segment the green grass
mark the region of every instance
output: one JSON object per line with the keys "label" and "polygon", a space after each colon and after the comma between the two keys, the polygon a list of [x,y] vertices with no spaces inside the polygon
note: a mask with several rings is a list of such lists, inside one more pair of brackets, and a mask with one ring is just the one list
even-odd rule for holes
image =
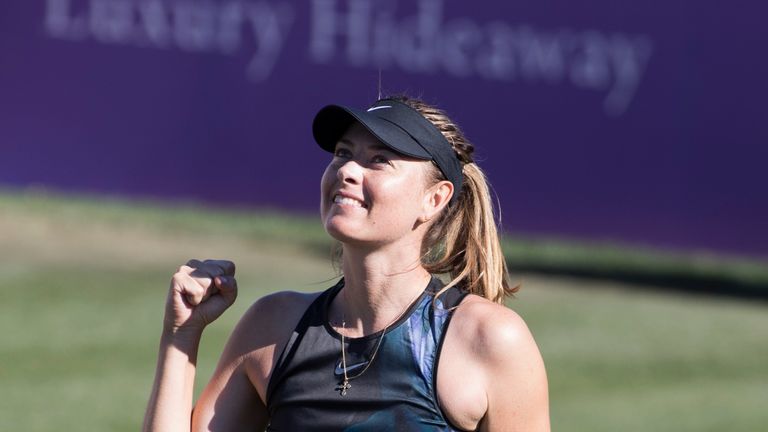
{"label": "green grass", "polygon": [[[190,257],[227,257],[237,262],[241,294],[236,305],[206,331],[199,362],[198,391],[211,372],[228,332],[250,303],[266,293],[281,289],[320,290],[336,274],[330,263],[329,242],[315,220],[264,211],[203,209],[193,205],[166,206],[155,203],[1,192],[0,203],[0,339],[0,430],[29,431],[78,430],[138,430],[152,379],[165,292],[172,271]],[[526,319],[543,353],[548,370],[553,426],[556,431],[758,431],[768,423],[768,303],[665,293],[652,288],[615,282],[516,273],[513,278],[523,282],[522,292],[508,304]],[[589,254],[570,244],[566,249],[533,242],[510,254],[536,262],[579,261]],[[740,278],[761,274],[753,262],[733,260],[723,265],[716,277],[728,274]]]}
{"label": "green grass", "polygon": [[763,258],[719,254],[706,250],[686,251],[664,250],[634,245],[630,246],[607,242],[584,242],[517,236],[506,238],[503,244],[507,260],[511,267],[545,273],[628,281],[661,285],[697,292],[746,297],[768,297],[768,259]]}

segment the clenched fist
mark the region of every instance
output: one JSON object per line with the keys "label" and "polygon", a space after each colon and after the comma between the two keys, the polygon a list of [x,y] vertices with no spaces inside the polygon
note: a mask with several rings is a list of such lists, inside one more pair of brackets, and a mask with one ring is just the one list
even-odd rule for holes
{"label": "clenched fist", "polygon": [[207,260],[201,261],[193,259],[181,266],[171,279],[169,292],[166,304],[165,319],[164,323],[166,330],[174,332],[184,329],[199,331],[219,317],[227,308],[233,304],[237,296],[237,283],[235,279],[235,265],[231,261],[219,260]]}

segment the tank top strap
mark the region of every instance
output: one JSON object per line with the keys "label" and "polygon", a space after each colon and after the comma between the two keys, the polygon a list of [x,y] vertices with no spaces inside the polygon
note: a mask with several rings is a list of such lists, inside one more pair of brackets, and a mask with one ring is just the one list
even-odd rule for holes
{"label": "tank top strap", "polygon": [[267,401],[269,401],[274,390],[281,380],[284,374],[286,367],[294,356],[302,340],[307,334],[307,330],[311,327],[323,327],[326,316],[326,311],[329,303],[344,286],[344,280],[342,277],[335,285],[327,289],[314,299],[304,313],[296,326],[277,361],[277,363],[274,368],[267,387]]}
{"label": "tank top strap", "polygon": [[415,312],[408,317],[408,333],[414,360],[433,398],[436,398],[436,371],[445,334],[454,311],[468,293],[455,286],[441,292],[444,285],[440,278],[434,277],[427,288],[427,294]]}

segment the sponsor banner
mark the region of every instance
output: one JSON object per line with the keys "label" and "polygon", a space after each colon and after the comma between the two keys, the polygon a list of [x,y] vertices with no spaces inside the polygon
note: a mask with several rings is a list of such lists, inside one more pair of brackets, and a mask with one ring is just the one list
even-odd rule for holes
{"label": "sponsor banner", "polygon": [[768,36],[760,20],[764,7],[755,0],[739,7],[674,1],[660,5],[624,0],[485,2],[481,5],[453,0],[302,0],[5,0],[0,7],[0,184],[21,186],[37,184],[78,191],[193,198],[202,201],[274,206],[310,212],[318,206],[319,178],[329,157],[312,142],[310,126],[315,111],[329,102],[365,107],[380,95],[405,92],[447,109],[477,147],[480,165],[486,169],[501,204],[504,228],[508,231],[768,255],[768,181],[763,167],[768,155],[768,112],[763,105],[768,93],[768,57],[761,55]]}

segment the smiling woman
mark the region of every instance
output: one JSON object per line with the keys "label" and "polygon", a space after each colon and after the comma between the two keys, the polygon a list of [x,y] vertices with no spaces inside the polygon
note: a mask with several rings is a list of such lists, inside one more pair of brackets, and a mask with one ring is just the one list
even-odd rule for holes
{"label": "smiling woman", "polygon": [[[420,217],[421,207],[420,191],[410,185],[427,183],[426,171],[421,160],[400,155],[381,145],[377,139],[360,124],[356,122],[340,140],[335,150],[333,160],[323,175],[322,184],[321,215],[328,233],[343,243],[376,242],[387,243],[400,238],[405,239],[416,234],[412,222]],[[452,193],[452,186],[446,182],[448,186],[440,185],[439,191],[444,199]],[[416,237],[408,241],[418,245],[420,238]]]}
{"label": "smiling woman", "polygon": [[[321,180],[321,216],[327,232],[342,244],[342,278],[327,291],[311,294],[280,292],[258,300],[243,317],[230,338],[215,372],[192,411],[192,394],[197,348],[204,328],[234,302],[237,291],[234,263],[226,261],[189,261],[172,278],[155,382],[145,420],[145,430],[183,431],[196,430],[294,430],[309,431],[370,430],[437,431],[460,430],[549,431],[546,373],[537,347],[523,320],[501,303],[517,289],[509,286],[488,190],[483,173],[472,160],[473,147],[442,111],[417,100],[402,97],[379,100],[366,111],[332,105],[321,109],[312,127],[317,144],[334,155]],[[439,274],[451,279],[444,284]]]}

